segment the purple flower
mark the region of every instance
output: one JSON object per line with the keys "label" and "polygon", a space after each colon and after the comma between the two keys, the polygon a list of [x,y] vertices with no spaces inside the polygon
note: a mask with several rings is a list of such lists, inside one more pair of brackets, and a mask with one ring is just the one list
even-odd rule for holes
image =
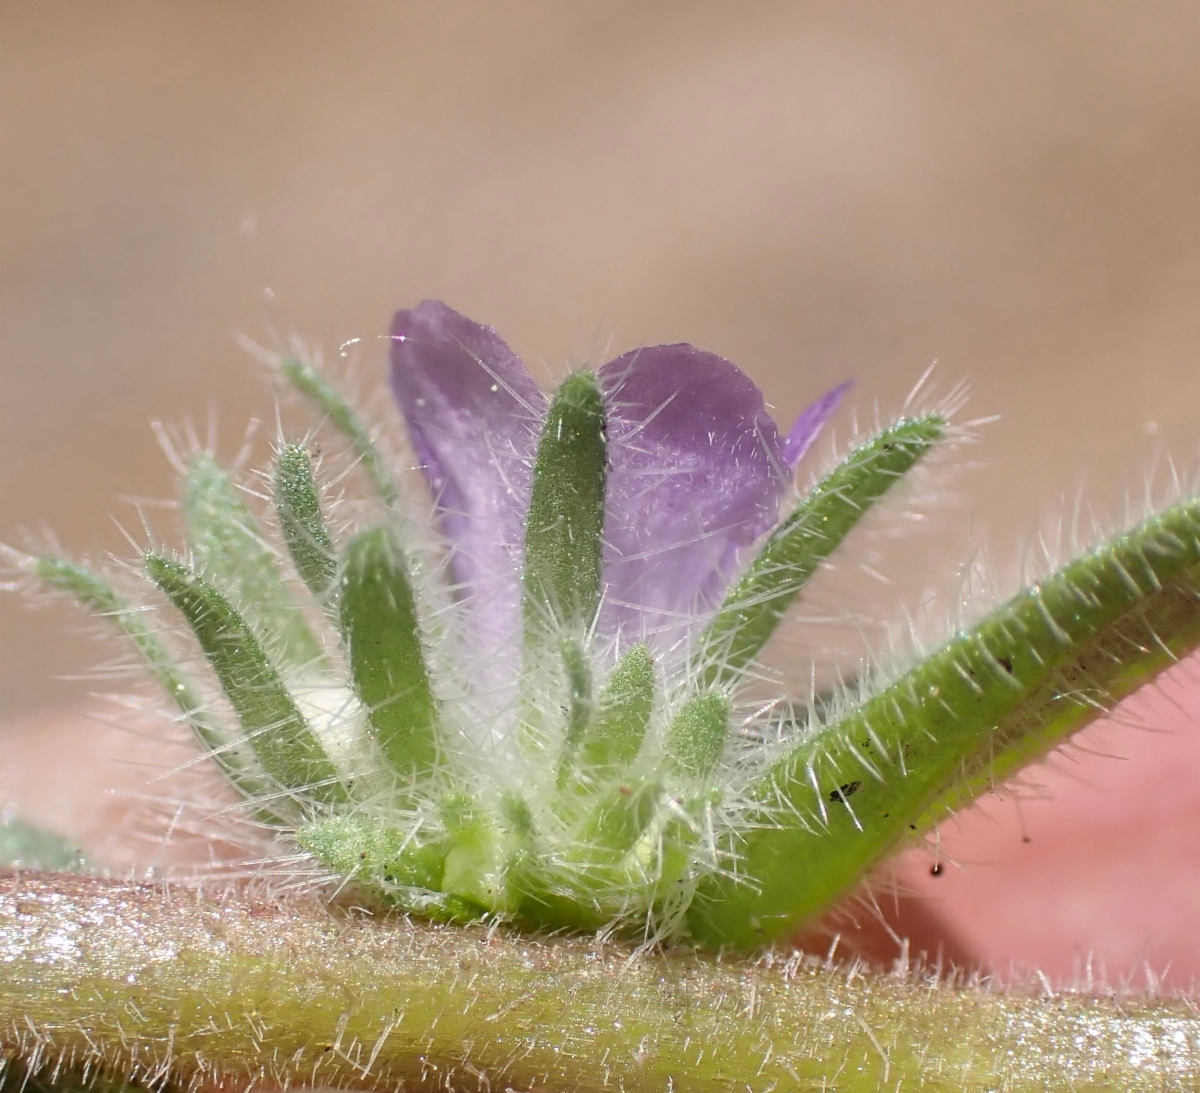
{"label": "purple flower", "polygon": [[[684,343],[646,347],[621,355],[596,371],[606,398],[609,462],[604,553],[604,597],[597,632],[622,644],[643,637],[663,650],[682,637],[689,622],[715,608],[748,547],[777,522],[780,503],[795,468],[850,385],[840,385],[802,413],[784,440],[765,408],[761,391],[732,362]],[[438,301],[425,301],[415,309],[398,311],[392,325],[392,383],[435,498],[443,530],[451,546],[450,569],[470,607],[469,640],[501,655],[520,646],[524,524],[531,486],[531,467],[547,402],[521,361],[491,328],[475,323]]]}

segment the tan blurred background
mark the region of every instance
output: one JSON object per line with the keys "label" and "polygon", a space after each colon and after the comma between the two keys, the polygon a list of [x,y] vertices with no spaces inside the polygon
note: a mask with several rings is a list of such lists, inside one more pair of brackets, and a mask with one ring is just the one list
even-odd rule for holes
{"label": "tan blurred background", "polygon": [[[981,463],[958,485],[974,499],[892,564],[914,590],[949,580],[953,564],[986,528],[1002,559],[1082,481],[1104,509],[1164,445],[1193,467],[1200,444],[1200,4],[1083,3],[377,2],[4,2],[0,23],[0,538],[45,521],[71,549],[122,548],[108,512],[134,520],[119,496],[166,496],[172,484],[147,422],[219,409],[228,452],[250,413],[270,412],[270,392],[234,337],[300,332],[333,351],[347,338],[381,335],[393,309],[432,294],[497,327],[528,360],[556,367],[649,341],[690,340],[735,359],[759,381],[784,419],[837,379],[856,377],[858,407],[892,409],[934,358],[944,385],[971,380],[973,414],[1003,413],[970,456]],[[61,631],[70,611],[33,614],[0,600],[0,716],[73,700],[88,685],[54,677],[82,670],[103,654]]]}

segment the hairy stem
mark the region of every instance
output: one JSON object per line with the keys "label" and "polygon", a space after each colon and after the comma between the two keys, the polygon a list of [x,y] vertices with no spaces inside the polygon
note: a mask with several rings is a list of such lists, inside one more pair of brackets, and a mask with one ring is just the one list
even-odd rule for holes
{"label": "hairy stem", "polygon": [[585,940],[538,940],[485,929],[419,926],[405,920],[332,915],[318,904],[279,904],[232,895],[220,898],[73,876],[26,874],[5,879],[0,897],[0,946],[5,968],[0,998],[0,1050],[37,1068],[65,1062],[148,1082],[230,1089],[250,1084],[405,1089],[763,1090],[920,1088],[927,1091],[1192,1089],[1200,1079],[1200,1018],[1188,1003],[1063,996],[1040,998],[948,986],[907,976],[869,976],[796,958],[723,963],[689,954],[643,955]]}

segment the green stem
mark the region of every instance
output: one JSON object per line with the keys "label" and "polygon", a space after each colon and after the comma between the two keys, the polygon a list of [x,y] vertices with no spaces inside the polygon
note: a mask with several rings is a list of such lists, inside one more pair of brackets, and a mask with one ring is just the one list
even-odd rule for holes
{"label": "green stem", "polygon": [[872,976],[803,959],[717,962],[687,953],[640,955],[596,941],[519,937],[497,929],[423,926],[401,918],[380,921],[364,915],[333,915],[319,903],[284,904],[227,894],[219,898],[75,876],[24,874],[7,880],[0,896],[0,947],[5,967],[0,996],[0,1052],[49,1069],[61,1061],[162,1086],[225,1088],[298,1085],[364,1089],[506,1089],[669,1091],[923,1090],[935,1093],[1188,1089],[1200,1083],[1200,1017],[1188,1002],[1064,996],[1045,998],[950,986],[908,975]]}

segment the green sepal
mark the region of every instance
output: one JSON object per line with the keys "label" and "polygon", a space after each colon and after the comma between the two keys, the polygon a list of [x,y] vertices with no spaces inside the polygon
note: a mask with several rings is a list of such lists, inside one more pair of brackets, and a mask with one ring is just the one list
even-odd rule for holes
{"label": "green sepal", "polygon": [[535,459],[525,541],[526,645],[531,652],[541,645],[547,633],[558,630],[585,631],[592,622],[600,597],[607,452],[603,396],[593,373],[579,370],[563,381],[552,397]]}
{"label": "green sepal", "polygon": [[562,658],[567,688],[566,724],[557,780],[560,789],[564,788],[569,780],[573,769],[573,760],[583,741],[593,714],[592,681],[590,668],[584,651],[579,642],[569,637],[562,640]]}
{"label": "green sepal", "polygon": [[338,562],[322,511],[319,492],[313,475],[310,452],[303,444],[287,444],[278,452],[274,478],[274,499],[283,537],[297,572],[317,601],[323,604],[335,589]]}
{"label": "green sepal", "polygon": [[408,913],[445,923],[463,923],[484,917],[489,910],[458,895],[439,891],[450,841],[441,833],[429,837],[420,829],[406,832],[373,819],[359,816],[337,816],[315,821],[296,830],[296,838],[299,845],[320,860],[340,877],[350,880],[359,888]]}
{"label": "green sepal", "polygon": [[[726,868],[703,878],[688,915],[690,935],[702,945],[747,948],[773,940],[818,915],[857,883],[883,857],[946,809],[970,800],[993,744],[1006,770],[1047,750],[1200,644],[1200,502],[1185,503],[1153,517],[1021,593],[831,724],[812,726],[801,741],[750,788],[750,800],[759,806],[746,817],[744,833],[725,844]],[[968,785],[957,801],[944,789],[965,771]]]}
{"label": "green sepal", "polygon": [[45,828],[26,821],[16,816],[0,814],[0,868],[7,869],[18,867],[27,869],[60,872],[79,872],[87,867],[82,851],[62,836]]}
{"label": "green sepal", "polygon": [[718,692],[708,692],[690,697],[682,706],[669,725],[664,742],[664,764],[669,773],[688,779],[703,780],[709,778],[722,757],[728,739],[731,704],[727,696]]}
{"label": "green sepal", "polygon": [[267,774],[285,791],[299,791],[319,802],[340,802],[347,796],[331,763],[246,621],[221,592],[186,566],[151,553],[144,558],[148,574],[187,621],[241,723],[242,730]]}
{"label": "green sepal", "polygon": [[287,358],[280,363],[281,372],[296,390],[313,402],[333,427],[345,437],[359,460],[364,471],[381,500],[390,507],[395,507],[400,499],[395,481],[385,459],[381,455],[366,425],[342,393],[312,366],[296,358]]}
{"label": "green sepal", "polygon": [[341,629],[355,689],[367,710],[372,733],[390,767],[405,783],[427,780],[441,760],[437,706],[427,674],[418,613],[403,552],[388,528],[375,528],[359,533],[349,544],[342,569],[340,596]]}
{"label": "green sepal", "polygon": [[657,845],[649,848],[655,856],[646,855],[645,869],[654,866],[653,902],[659,906],[660,914],[673,915],[679,906],[694,865],[697,861],[696,844],[702,840],[710,841],[714,829],[713,812],[722,800],[722,791],[714,786],[696,795],[673,801],[670,808],[662,809],[661,833],[657,839]]}
{"label": "green sepal", "polygon": [[279,568],[274,551],[268,546],[261,528],[226,471],[209,454],[201,452],[193,458],[186,477],[184,502],[188,531],[188,542],[198,572],[237,606],[269,654],[281,664],[298,670],[319,667],[323,659],[322,647],[308,625]]}
{"label": "green sepal", "polygon": [[475,919],[504,908],[507,894],[505,884],[509,857],[506,833],[466,795],[450,794],[440,802],[436,824],[418,825],[406,831],[367,816],[336,816],[306,825],[297,832],[298,843],[337,873],[384,896],[388,901],[433,918],[457,921]]}
{"label": "green sepal", "polygon": [[841,543],[866,512],[946,434],[946,422],[937,414],[897,422],[857,448],[810,491],[785,521],[772,533],[750,566],[728,593],[699,644],[704,665],[700,680],[704,686],[730,685],[738,680],[746,666],[757,657],[803,587],[820,565]]}
{"label": "green sepal", "polygon": [[439,888],[447,849],[446,838],[440,833],[431,838],[423,830],[403,831],[376,818],[354,814],[322,818],[298,828],[295,839],[303,849],[317,857],[336,873],[358,882],[370,882],[384,888],[420,888],[435,891]]}
{"label": "green sepal", "polygon": [[648,827],[654,823],[663,788],[655,781],[639,780],[611,787],[600,795],[590,813],[556,853],[530,854],[523,869],[511,869],[509,880],[517,917],[539,928],[568,929],[590,931],[604,929],[639,909],[631,899],[639,894],[629,886],[627,859]]}
{"label": "green sepal", "polygon": [[167,647],[147,624],[145,614],[122,597],[108,581],[81,564],[53,556],[40,556],[31,560],[31,571],[47,586],[70,595],[86,608],[113,621],[136,647],[154,679],[161,685],[184,718],[200,746],[210,754],[222,772],[236,789],[249,798],[262,798],[268,790],[261,771],[236,736],[231,734],[214,711],[205,708],[205,701],[191,679],[176,662]]}
{"label": "green sepal", "polygon": [[642,746],[654,707],[656,682],[654,660],[648,648],[640,644],[629,649],[614,668],[598,698],[595,714],[578,748],[578,769],[583,780],[590,785],[603,782],[635,760]]}
{"label": "green sepal", "polygon": [[441,803],[439,812],[447,833],[448,850],[445,857],[440,887],[445,894],[466,900],[469,904],[494,912],[505,909],[507,902],[507,876],[509,865],[509,840],[487,811],[480,808],[468,795],[455,793],[447,796]]}
{"label": "green sepal", "polygon": [[640,780],[613,787],[599,803],[577,836],[576,841],[582,852],[579,861],[596,868],[616,867],[633,848],[653,819],[662,790],[658,782]]}

